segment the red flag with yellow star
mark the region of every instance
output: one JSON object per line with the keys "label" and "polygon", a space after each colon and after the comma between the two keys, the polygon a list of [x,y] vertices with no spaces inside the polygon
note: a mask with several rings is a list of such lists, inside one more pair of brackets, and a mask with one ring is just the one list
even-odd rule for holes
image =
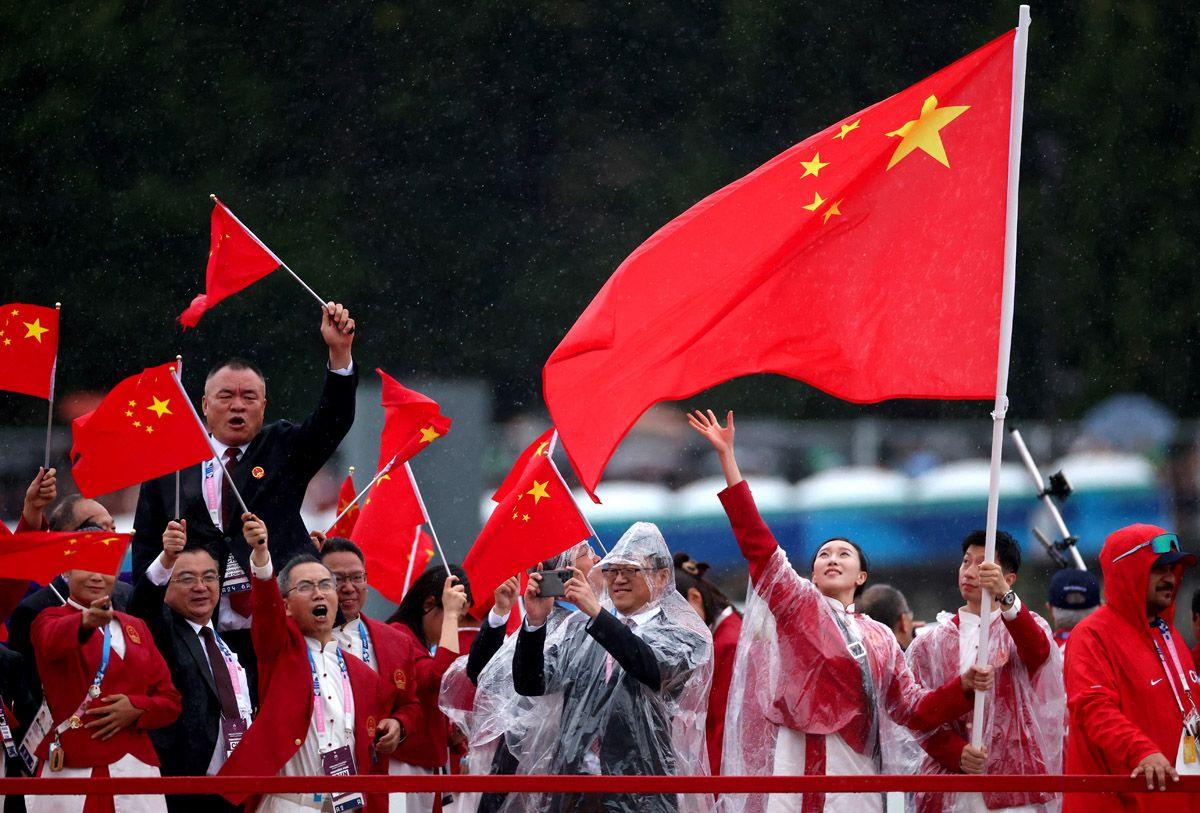
{"label": "red flag with yellow star", "polygon": [[1015,30],[1002,36],[904,91],[851,115],[780,154],[745,177],[708,196],[655,233],[620,265],[552,354],[543,369],[543,396],[582,484],[592,493],[614,449],[643,412],[658,401],[686,398],[736,376],[768,372],[793,377],[849,402],[870,403],[896,398],[991,399],[995,394],[1001,309]]}
{"label": "red flag with yellow star", "polygon": [[535,439],[519,456],[508,474],[492,496],[492,501],[499,502],[513,489],[517,486],[530,460],[537,455],[550,455],[555,429],[551,427]]}
{"label": "red flag with yellow star", "polygon": [[348,537],[363,551],[370,584],[396,603],[412,582],[404,577],[409,571],[408,562],[413,561],[414,578],[423,571],[430,557],[423,554],[425,547],[414,543],[420,526],[427,521],[411,477],[411,470],[406,465],[397,464],[381,475],[362,502],[362,509]]}
{"label": "red flag with yellow star", "polygon": [[77,569],[113,575],[119,571],[123,559],[133,535],[101,531],[83,532],[23,532],[8,537],[0,550],[0,573],[5,573],[5,578],[27,579],[44,585],[66,570]]}
{"label": "red flag with yellow star", "polygon": [[59,330],[59,313],[56,308],[19,303],[8,303],[0,311],[0,389],[47,399],[51,398],[52,384],[57,355]]}
{"label": "red flag with yellow star", "polygon": [[206,435],[182,389],[172,375],[175,362],[145,369],[141,374],[128,377],[110,391],[96,409],[73,421],[72,476],[81,494],[91,498],[177,471],[211,458],[213,454]]}
{"label": "red flag with yellow star", "polygon": [[225,205],[214,197],[210,228],[210,248],[206,271],[206,293],[197,296],[178,319],[184,327],[195,327],[203,314],[224,299],[277,270],[282,264],[278,257],[242,224]]}
{"label": "red flag with yellow star", "polygon": [[568,488],[546,454],[535,454],[527,461],[514,486],[494,509],[463,563],[473,595],[490,596],[503,581],[589,537],[590,531]]}
{"label": "red flag with yellow star", "polygon": [[377,368],[382,384],[381,402],[385,412],[385,425],[381,434],[379,464],[379,470],[395,458],[395,465],[399,466],[449,431],[452,420],[441,413],[437,402],[419,392],[405,387],[382,370]]}
{"label": "red flag with yellow star", "polygon": [[361,505],[355,501],[356,493],[352,474],[348,474],[340,487],[336,513],[340,517],[328,531],[326,536],[330,538],[338,537],[343,538],[349,538],[361,509]]}

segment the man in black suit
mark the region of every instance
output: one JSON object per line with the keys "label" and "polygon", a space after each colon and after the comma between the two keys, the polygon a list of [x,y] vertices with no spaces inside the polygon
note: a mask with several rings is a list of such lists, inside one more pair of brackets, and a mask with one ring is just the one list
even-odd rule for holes
{"label": "man in black suit", "polygon": [[[214,557],[203,547],[187,545],[186,524],[172,521],[163,536],[163,555],[154,560],[134,588],[128,612],[145,620],[170,670],[172,682],[182,696],[183,711],[175,723],[150,733],[161,762],[163,776],[194,776],[215,775],[250,723],[255,702],[256,675],[248,675],[237,656],[215,631],[212,620],[219,598],[218,566]],[[205,809],[233,809],[220,796],[167,796],[167,808],[176,813]]]}
{"label": "man in black suit", "polygon": [[[712,634],[675,588],[672,558],[656,526],[637,522],[599,564],[605,587],[599,598],[578,567],[566,585],[564,600],[579,609],[548,635],[546,623],[555,601],[540,594],[541,573],[532,573],[525,595],[526,616],[513,653],[513,685],[524,696],[562,695],[561,719],[527,734],[528,748],[537,763],[522,764],[520,773],[615,775],[669,775],[705,772],[704,721],[712,668]],[[538,808],[557,811],[666,812],[704,805],[686,795],[621,794],[565,795],[547,798]]]}
{"label": "man in black suit", "polygon": [[[283,564],[301,552],[312,552],[312,543],[299,512],[309,481],[328,460],[353,424],[357,378],[351,354],[355,323],[343,306],[329,302],[322,311],[321,335],[330,352],[322,395],[313,413],[301,424],[283,420],[263,427],[267,395],[264,375],[251,363],[237,358],[215,366],[207,376],[202,404],[212,442],[250,510],[271,528],[270,549],[272,560]],[[218,563],[221,596],[216,615],[218,628],[241,654],[249,657],[250,569],[248,548],[241,540],[242,510],[223,476],[216,458],[181,472],[181,517],[174,517],[175,474],[142,484],[135,519],[135,537],[132,544],[134,580],[139,579],[162,550],[161,541],[169,519],[186,519],[190,544],[207,547]],[[253,664],[244,659],[245,666],[253,672]]]}

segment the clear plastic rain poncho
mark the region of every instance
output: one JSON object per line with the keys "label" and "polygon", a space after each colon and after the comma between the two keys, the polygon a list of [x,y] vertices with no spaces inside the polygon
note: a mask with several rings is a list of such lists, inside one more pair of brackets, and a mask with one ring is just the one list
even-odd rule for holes
{"label": "clear plastic rain poncho", "polygon": [[[1066,698],[1063,680],[1063,657],[1046,622],[1036,614],[1032,615],[1048,642],[1049,656],[1032,676],[1019,656],[1017,645],[997,612],[988,634],[989,663],[996,667],[996,685],[985,701],[983,744],[989,749],[985,772],[991,774],[1045,775],[1061,773],[1066,717]],[[924,685],[938,685],[960,670],[960,630],[952,613],[938,613],[936,624],[914,640],[906,655],[913,672]],[[1045,810],[1058,810],[1058,794],[1014,791],[983,794],[983,800],[988,809],[1043,805]],[[918,813],[938,813],[955,810],[956,794],[917,793],[913,796]],[[918,750],[906,772],[930,774],[950,773],[924,751]],[[950,723],[926,736],[945,736],[949,731],[965,741],[970,741],[965,718]]]}
{"label": "clear plastic rain poncho", "polygon": [[[649,589],[649,601],[632,613],[637,620],[631,631],[640,641],[638,653],[651,653],[659,675],[659,685],[651,687],[624,670],[589,631],[589,618],[578,612],[568,615],[544,644],[543,700],[548,700],[558,712],[533,721],[520,740],[508,743],[519,761],[521,774],[691,775],[708,773],[704,731],[712,668],[712,637],[705,623],[676,590],[672,558],[656,525],[638,522],[629,528],[607,556],[592,570],[590,580],[604,610],[616,616],[603,573],[608,567],[638,568]],[[613,794],[598,797],[602,810],[623,813],[710,810],[712,798],[703,794]],[[564,794],[525,798],[520,803],[538,811],[559,811],[577,806],[584,800]]]}
{"label": "clear plastic rain poncho", "polygon": [[[480,672],[477,685],[471,683],[466,670],[467,658],[461,658],[452,665],[443,678],[439,703],[443,712],[466,736],[468,750],[463,762],[465,772],[472,775],[520,773],[515,751],[526,738],[529,730],[557,718],[561,707],[561,697],[523,697],[513,687],[512,664],[517,635],[512,633]],[[464,813],[501,810],[514,812],[532,810],[531,803],[537,798],[526,794],[484,794],[484,804],[480,806],[480,793],[461,794],[458,810]],[[547,620],[547,645],[561,640],[560,628],[568,616],[578,611],[556,603]],[[545,570],[574,566],[582,551],[591,551],[587,541],[573,546],[553,560],[544,563]]]}
{"label": "clear plastic rain poncho", "polygon": [[[777,547],[757,583],[750,584],[727,709],[722,771],[727,775],[866,774],[901,772],[919,748],[906,726],[929,728],[941,723],[932,693],[918,685],[890,628],[856,613],[839,614],[811,581],[797,574],[782,549]],[[801,811],[801,794],[732,794],[719,799],[723,811]],[[881,797],[858,794],[826,795],[824,810],[881,810]],[[806,735],[839,735],[823,766],[810,765],[805,761]],[[958,699],[960,709],[966,705],[964,695]],[[852,647],[864,660],[851,655]]]}

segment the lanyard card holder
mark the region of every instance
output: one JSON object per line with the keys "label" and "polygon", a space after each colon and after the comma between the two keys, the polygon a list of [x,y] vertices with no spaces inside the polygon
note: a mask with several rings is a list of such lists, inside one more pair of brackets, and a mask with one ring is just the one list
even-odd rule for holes
{"label": "lanyard card holder", "polygon": [[[328,776],[352,776],[357,774],[350,746],[344,745],[321,754],[323,772]],[[341,813],[362,808],[364,804],[364,798],[360,792],[333,793],[331,797],[334,813]]]}

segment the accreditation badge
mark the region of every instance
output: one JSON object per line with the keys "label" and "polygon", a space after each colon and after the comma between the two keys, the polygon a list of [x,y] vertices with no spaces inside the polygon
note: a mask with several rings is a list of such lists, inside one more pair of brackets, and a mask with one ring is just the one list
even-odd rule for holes
{"label": "accreditation badge", "polygon": [[1200,732],[1200,717],[1194,709],[1185,718],[1177,752],[1176,765],[1176,771],[1181,775],[1200,775],[1200,757],[1197,752],[1197,736]]}
{"label": "accreditation badge", "polygon": [[[352,776],[357,774],[351,749],[348,744],[321,754],[323,773],[328,776]],[[362,808],[365,804],[363,795],[357,792],[332,793],[332,802],[334,813],[341,813]]]}

